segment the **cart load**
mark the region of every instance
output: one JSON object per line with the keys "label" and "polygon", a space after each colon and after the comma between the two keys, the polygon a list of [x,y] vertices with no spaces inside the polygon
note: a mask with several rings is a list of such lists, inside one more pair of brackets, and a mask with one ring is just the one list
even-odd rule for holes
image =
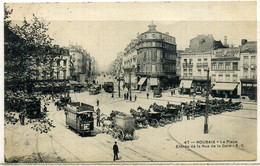
{"label": "cart load", "polygon": [[120,140],[121,141],[134,139],[135,123],[135,119],[130,115],[125,114],[119,111],[112,111],[110,115],[111,116],[106,116],[106,118],[103,118],[101,122],[102,122],[102,132],[109,134],[110,134],[115,138]]}

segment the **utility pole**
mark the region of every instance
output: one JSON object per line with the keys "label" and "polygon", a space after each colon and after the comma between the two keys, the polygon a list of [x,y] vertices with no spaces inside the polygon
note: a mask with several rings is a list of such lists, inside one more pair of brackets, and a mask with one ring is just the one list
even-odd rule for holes
{"label": "utility pole", "polygon": [[196,93],[194,93],[193,96],[193,102],[192,115],[192,120],[196,119],[195,118],[194,111],[195,113],[195,101]]}
{"label": "utility pole", "polygon": [[121,65],[121,59],[119,62],[119,73],[118,80],[119,78],[118,83],[118,94],[120,98],[120,83],[121,79],[120,79]]}
{"label": "utility pole", "polygon": [[132,97],[131,88],[131,75],[132,69],[130,69],[129,72],[129,95],[130,93],[129,97],[130,101],[132,101]]}
{"label": "utility pole", "polygon": [[206,106],[205,119],[204,130],[204,134],[207,134],[208,132],[208,116],[209,102],[209,69],[208,67],[207,73],[207,77],[206,92]]}

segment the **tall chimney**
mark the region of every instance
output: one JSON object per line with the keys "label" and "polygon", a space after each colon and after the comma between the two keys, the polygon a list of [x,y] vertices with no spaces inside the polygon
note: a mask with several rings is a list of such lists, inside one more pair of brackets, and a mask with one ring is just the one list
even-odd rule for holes
{"label": "tall chimney", "polygon": [[227,46],[227,36],[224,36],[224,46]]}
{"label": "tall chimney", "polygon": [[241,41],[241,45],[245,45],[247,43],[247,39],[242,39]]}

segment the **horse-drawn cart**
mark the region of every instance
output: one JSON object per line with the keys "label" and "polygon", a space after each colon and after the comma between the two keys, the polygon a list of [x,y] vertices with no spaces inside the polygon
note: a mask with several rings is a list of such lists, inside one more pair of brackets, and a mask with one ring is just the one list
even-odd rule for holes
{"label": "horse-drawn cart", "polygon": [[109,133],[107,134],[112,134],[113,137],[117,139],[117,138],[121,141],[123,141],[129,139],[134,139],[135,125],[135,120],[132,116],[124,114],[116,114],[118,113],[114,111],[114,114],[110,113],[114,116],[109,115],[111,116],[108,117],[107,115],[106,117],[102,119],[103,126],[102,127],[102,132]]}

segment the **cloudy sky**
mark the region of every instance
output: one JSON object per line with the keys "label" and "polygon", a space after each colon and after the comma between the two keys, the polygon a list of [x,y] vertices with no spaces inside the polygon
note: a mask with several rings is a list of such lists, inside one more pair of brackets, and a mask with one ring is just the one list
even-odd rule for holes
{"label": "cloudy sky", "polygon": [[48,22],[52,22],[49,26],[49,34],[54,40],[54,44],[58,44],[62,46],[66,46],[70,43],[82,45],[91,55],[96,58],[101,69],[106,69],[107,65],[114,60],[118,52],[123,51],[126,46],[132,39],[136,38],[137,32],[141,33],[148,30],[148,25],[153,21],[157,26],[157,30],[161,32],[169,32],[172,36],[176,37],[177,49],[181,50],[189,46],[189,40],[195,37],[199,34],[213,34],[215,40],[223,40],[226,35],[228,38],[228,43],[238,46],[242,38],[256,41],[257,36],[256,27],[256,2],[182,2],[160,3],[142,3],[137,3],[33,3],[26,3],[6,4],[14,10],[11,17],[14,23],[18,23],[25,17],[30,20],[34,13],[41,21]]}

